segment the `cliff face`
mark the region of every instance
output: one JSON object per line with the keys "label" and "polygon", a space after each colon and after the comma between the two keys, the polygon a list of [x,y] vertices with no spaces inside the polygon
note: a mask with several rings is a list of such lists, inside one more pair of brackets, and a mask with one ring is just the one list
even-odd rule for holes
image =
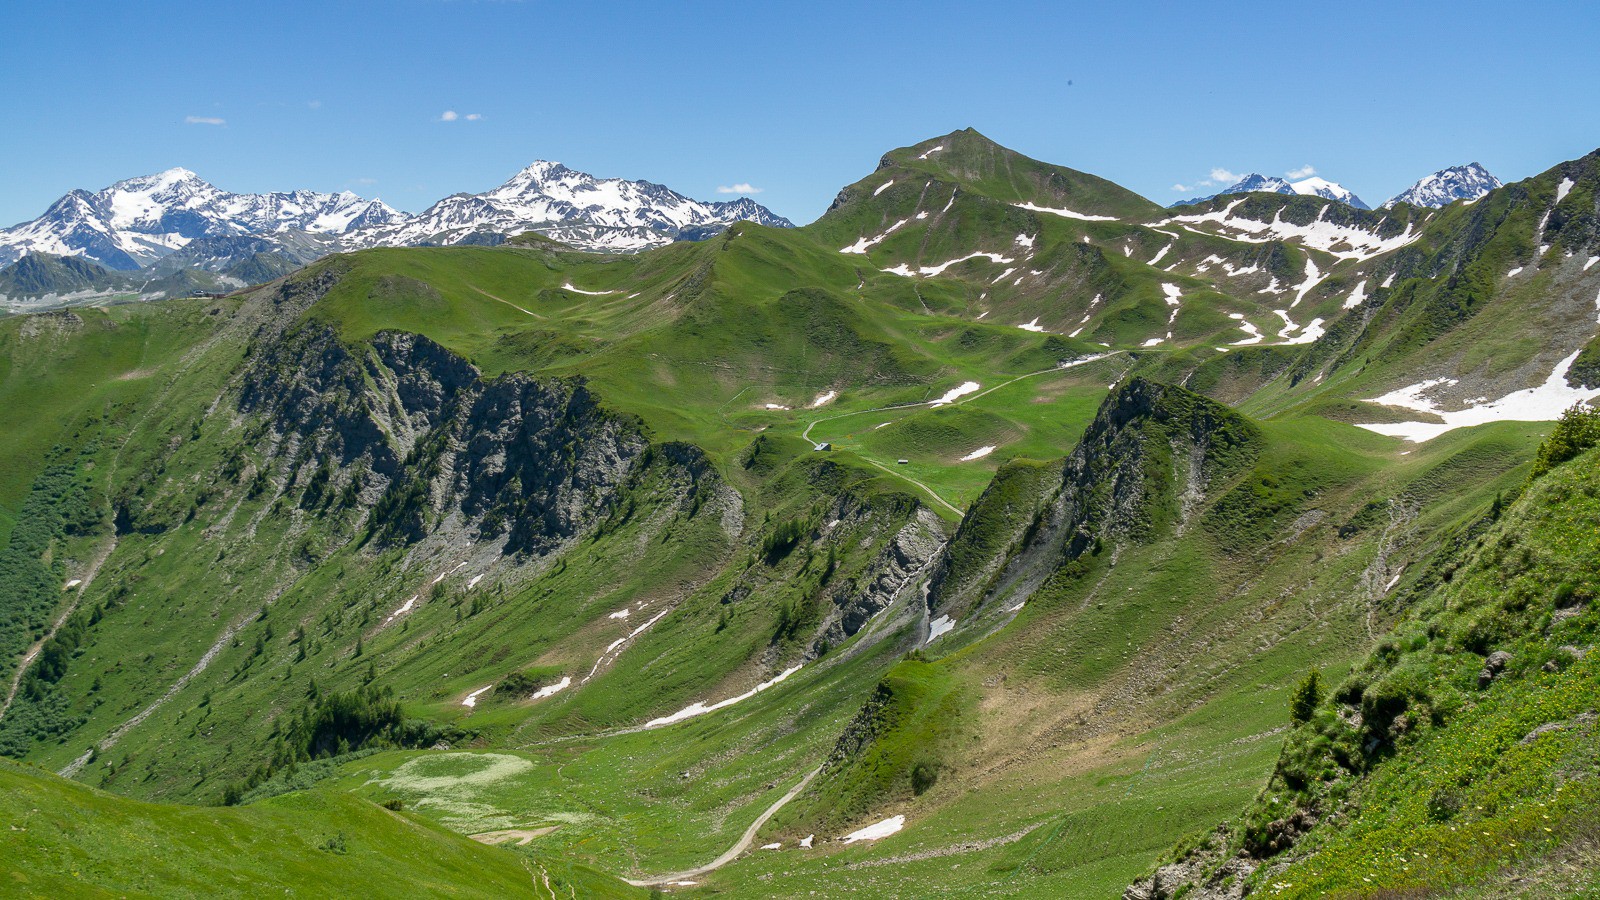
{"label": "cliff face", "polygon": [[[443,527],[473,540],[500,540],[502,553],[544,553],[595,523],[611,505],[624,482],[647,461],[648,440],[637,423],[604,410],[580,381],[535,378],[516,373],[485,381],[471,364],[424,337],[386,332],[359,349],[343,345],[329,329],[311,324],[287,336],[246,370],[237,409],[263,431],[258,442],[268,452],[265,464],[285,494],[297,494],[301,507],[316,507],[335,495],[357,505],[368,535],[387,545],[414,543]],[[684,468],[685,483],[696,484],[711,473],[695,452],[661,456],[664,464]]]}
{"label": "cliff face", "polygon": [[1024,601],[1053,573],[1087,553],[1129,542],[1147,542],[1188,526],[1222,481],[1246,468],[1259,453],[1263,440],[1254,426],[1226,407],[1179,387],[1134,378],[1106,399],[1077,448],[1053,472],[1047,467],[1020,467],[1001,473],[976,503],[933,572],[929,597],[930,609],[960,619],[973,609],[988,607],[1002,597],[1009,606]]}

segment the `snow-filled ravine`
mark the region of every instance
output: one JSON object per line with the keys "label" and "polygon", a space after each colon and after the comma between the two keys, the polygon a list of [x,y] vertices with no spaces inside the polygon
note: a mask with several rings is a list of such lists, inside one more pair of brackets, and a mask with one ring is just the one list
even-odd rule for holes
{"label": "snow-filled ravine", "polygon": [[1433,379],[1396,390],[1367,402],[1428,413],[1441,418],[1444,422],[1357,423],[1361,428],[1414,442],[1425,442],[1455,429],[1503,421],[1554,421],[1575,404],[1589,402],[1600,396],[1600,389],[1574,388],[1567,384],[1566,376],[1580,351],[1576,351],[1561,361],[1542,385],[1507,394],[1495,400],[1472,404],[1461,410],[1445,411],[1426,395],[1437,387],[1456,384],[1454,379]]}

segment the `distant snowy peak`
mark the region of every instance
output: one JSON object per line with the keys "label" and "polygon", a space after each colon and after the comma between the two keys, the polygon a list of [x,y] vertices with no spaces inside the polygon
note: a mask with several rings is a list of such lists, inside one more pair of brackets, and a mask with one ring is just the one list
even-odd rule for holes
{"label": "distant snowy peak", "polygon": [[1197,197],[1172,204],[1176,206],[1199,203],[1218,196],[1256,192],[1317,196],[1337,201],[1359,209],[1370,209],[1357,195],[1340,185],[1315,176],[1294,183],[1281,178],[1254,173],[1250,173],[1232,185],[1212,195]]}
{"label": "distant snowy peak", "polygon": [[[741,220],[777,227],[792,227],[792,223],[747,198],[724,202],[701,202],[651,182],[598,178],[551,161],[537,161],[486,193],[452,195],[414,216],[346,191],[331,194],[305,190],[259,194],[229,194],[181,167],[125,180],[97,192],[74,190],[57,201],[37,219],[0,232],[0,267],[31,253],[84,257],[116,270],[144,269],[172,255],[174,260],[202,259],[207,268],[222,268],[233,261],[232,250],[261,252],[263,238],[302,263],[332,251],[418,244],[494,243],[524,231],[538,231],[582,249],[609,252],[633,252],[681,239],[703,239]],[[179,253],[194,243],[196,253]]]}
{"label": "distant snowy peak", "polygon": [[381,203],[346,192],[331,194],[300,190],[285,193],[235,194],[220,190],[185,168],[173,168],[159,173],[123,180],[96,192],[73,190],[56,202],[39,218],[0,232],[0,265],[33,253],[86,257],[114,269],[131,270],[147,266],[199,239],[257,236],[296,231],[319,235],[340,235],[354,228],[376,227],[403,220],[405,215]]}
{"label": "distant snowy peak", "polygon": [[542,159],[522,169],[500,186],[479,194],[459,194],[443,199],[416,216],[388,227],[365,229],[349,237],[354,246],[448,244],[534,230],[582,249],[606,252],[633,252],[685,238],[696,239],[711,235],[738,221],[753,221],[777,227],[792,227],[792,223],[746,198],[727,202],[699,202],[656,183],[615,178],[603,179]]}
{"label": "distant snowy peak", "polygon": [[1294,193],[1309,196],[1316,196],[1337,201],[1358,209],[1370,209],[1370,207],[1351,191],[1339,184],[1317,177],[1312,177],[1294,182],[1290,185]]}
{"label": "distant snowy peak", "polygon": [[1406,190],[1382,204],[1386,209],[1400,203],[1407,203],[1415,206],[1433,208],[1443,207],[1458,200],[1475,200],[1502,186],[1502,182],[1478,163],[1474,162],[1467,165],[1447,168],[1425,177]]}
{"label": "distant snowy peak", "polygon": [[1281,178],[1266,176],[1256,173],[1252,173],[1247,175],[1238,182],[1218,193],[1221,194],[1231,194],[1255,192],[1263,192],[1287,194],[1296,193],[1293,185]]}
{"label": "distant snowy peak", "polygon": [[1294,186],[1282,179],[1251,172],[1235,183],[1214,194],[1201,196],[1171,204],[1177,206],[1199,203],[1219,196],[1242,193],[1259,192],[1290,194],[1295,193]]}

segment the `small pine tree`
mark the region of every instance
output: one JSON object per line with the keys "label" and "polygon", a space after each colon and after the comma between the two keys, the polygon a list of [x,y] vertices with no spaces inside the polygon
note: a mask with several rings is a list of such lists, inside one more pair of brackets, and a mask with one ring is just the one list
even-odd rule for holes
{"label": "small pine tree", "polygon": [[1291,696],[1290,709],[1290,719],[1293,724],[1298,725],[1309,721],[1321,699],[1320,673],[1317,669],[1312,669],[1299,683]]}

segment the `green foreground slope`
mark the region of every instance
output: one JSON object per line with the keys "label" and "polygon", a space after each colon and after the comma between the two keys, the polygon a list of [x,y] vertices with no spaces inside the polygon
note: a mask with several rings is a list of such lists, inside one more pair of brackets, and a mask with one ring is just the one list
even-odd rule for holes
{"label": "green foreground slope", "polygon": [[586,896],[631,896],[638,892],[591,872],[548,872],[534,860],[457,836],[409,813],[392,811],[338,791],[302,792],[241,808],[205,808],[146,803],[106,794],[8,761],[0,761],[0,816],[11,825],[0,837],[0,894],[17,897],[255,897],[266,893],[305,897],[534,897],[565,896],[574,888]]}

